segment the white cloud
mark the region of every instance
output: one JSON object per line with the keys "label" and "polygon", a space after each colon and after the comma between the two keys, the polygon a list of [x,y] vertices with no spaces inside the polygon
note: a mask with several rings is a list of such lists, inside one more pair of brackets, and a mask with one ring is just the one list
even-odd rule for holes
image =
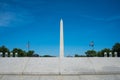
{"label": "white cloud", "polygon": [[0,13],[0,27],[7,27],[11,22],[14,18],[14,15],[12,13],[6,12],[8,13],[4,12],[6,13]]}
{"label": "white cloud", "polygon": [[20,7],[17,8],[12,5],[9,3],[4,2],[0,2],[0,27],[4,27],[17,26],[21,24],[27,24],[31,22],[31,20],[32,20],[29,12],[23,9],[20,8],[22,7],[18,8]]}
{"label": "white cloud", "polygon": [[81,17],[82,17],[94,20],[101,21],[111,21],[120,19],[120,16],[116,16],[106,17],[107,18],[101,17],[102,18],[98,17],[91,16],[85,15],[81,15]]}
{"label": "white cloud", "polygon": [[26,24],[31,23],[32,19],[31,18],[32,16],[27,15],[30,13],[23,11],[18,11],[14,12],[10,11],[6,11],[4,12],[0,12],[0,27],[7,27],[14,26],[12,27],[16,26],[19,27],[16,25],[21,25],[19,24],[23,25]]}
{"label": "white cloud", "polygon": [[114,16],[107,18],[106,21],[111,21],[120,19],[120,16]]}
{"label": "white cloud", "polygon": [[0,14],[0,27],[7,27],[11,22],[14,18],[14,17],[13,13],[9,11],[9,8],[12,7],[8,4],[4,2],[0,2],[0,9],[1,7]]}

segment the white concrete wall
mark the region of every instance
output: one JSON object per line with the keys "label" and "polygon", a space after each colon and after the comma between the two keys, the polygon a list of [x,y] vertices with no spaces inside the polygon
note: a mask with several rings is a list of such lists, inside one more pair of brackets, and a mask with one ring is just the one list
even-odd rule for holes
{"label": "white concrete wall", "polygon": [[60,58],[62,59],[58,58],[28,58],[29,57],[20,58],[16,57],[18,58],[0,58],[0,74],[50,74],[50,75],[54,74],[56,75],[61,74],[65,75],[64,74],[68,75],[71,74],[75,75],[73,74],[85,74],[87,75],[98,74],[102,75],[100,74],[120,74],[120,58],[115,57],[107,58],[103,57],[101,58],[95,57],[89,58],[85,57],[87,58]]}

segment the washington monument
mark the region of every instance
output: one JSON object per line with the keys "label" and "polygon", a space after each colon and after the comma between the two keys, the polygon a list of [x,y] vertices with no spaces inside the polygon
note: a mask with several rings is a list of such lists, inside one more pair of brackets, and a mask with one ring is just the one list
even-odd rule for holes
{"label": "washington monument", "polygon": [[60,58],[63,58],[64,56],[64,41],[63,28],[63,20],[61,18],[60,23]]}

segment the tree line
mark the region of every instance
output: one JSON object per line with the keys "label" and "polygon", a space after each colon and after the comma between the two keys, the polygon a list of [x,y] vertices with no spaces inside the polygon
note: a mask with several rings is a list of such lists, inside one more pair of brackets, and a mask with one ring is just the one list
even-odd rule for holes
{"label": "tree line", "polygon": [[8,53],[8,57],[10,57],[10,53],[13,53],[13,57],[15,57],[15,53],[18,53],[18,57],[56,57],[54,56],[48,55],[44,55],[42,56],[38,54],[36,54],[34,50],[32,50],[26,51],[19,48],[15,48],[11,51],[6,47],[4,45],[0,47],[0,52],[4,53],[3,54],[2,56],[5,57],[5,53]]}
{"label": "tree line", "polygon": [[85,53],[85,55],[81,55],[75,54],[74,58],[75,57],[104,57],[104,52],[107,52],[107,56],[109,56],[109,52],[112,52],[113,58],[115,56],[114,53],[115,52],[117,52],[117,56],[120,57],[120,43],[115,43],[112,47],[112,49],[107,48],[101,49],[103,50],[96,52],[98,51],[92,50],[87,50]]}
{"label": "tree line", "polygon": [[10,53],[13,53],[13,57],[15,57],[15,53],[18,53],[18,57],[39,57],[39,55],[34,53],[34,51],[32,50],[30,50],[27,52],[19,48],[15,48],[11,51],[6,47],[4,45],[0,47],[0,52],[2,52],[4,54],[1,56],[5,57],[5,53],[7,52],[8,53],[8,57],[10,57]]}
{"label": "tree line", "polygon": [[[96,52],[98,51],[92,50],[88,50],[84,53],[86,54],[84,55],[75,54],[74,57],[103,57],[104,56],[104,52],[108,52],[106,53],[112,52],[112,53],[113,57],[115,55],[113,53],[116,52],[118,53],[117,56],[120,57],[120,43],[115,43],[112,48],[112,49],[107,48],[101,49],[103,50]],[[30,50],[26,52],[26,51],[19,48],[15,48],[11,51],[6,47],[5,46],[1,46],[0,48],[0,52],[1,52],[4,54],[1,56],[5,57],[5,53],[7,52],[8,53],[8,57],[10,57],[10,53],[12,52],[13,53],[13,57],[15,57],[15,53],[18,53],[18,57],[54,57],[56,56],[46,55],[40,56],[39,54],[35,54],[34,50]],[[68,56],[66,57],[70,57],[72,56]],[[109,54],[106,55],[109,56]]]}

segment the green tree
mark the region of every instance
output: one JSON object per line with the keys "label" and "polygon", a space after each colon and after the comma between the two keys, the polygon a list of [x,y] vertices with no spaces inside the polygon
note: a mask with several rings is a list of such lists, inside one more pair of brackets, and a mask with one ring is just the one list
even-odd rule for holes
{"label": "green tree", "polygon": [[27,56],[27,53],[21,49],[17,48],[15,48],[11,51],[13,52],[13,56],[15,56],[15,53],[18,53],[18,57],[23,57]]}
{"label": "green tree", "polygon": [[89,57],[95,57],[97,54],[95,50],[87,50],[89,51],[85,52],[86,56]]}
{"label": "green tree", "polygon": [[41,57],[53,57],[55,56],[48,55],[44,55]]}
{"label": "green tree", "polygon": [[97,53],[97,56],[100,57],[104,57],[104,52],[107,52],[107,56],[109,56],[109,52],[110,52],[112,51],[108,48],[105,48],[103,49]]}
{"label": "green tree", "polygon": [[33,54],[33,57],[40,57],[39,54]]}
{"label": "green tree", "polygon": [[118,53],[118,57],[120,57],[120,43],[115,43],[112,48],[112,52],[117,52]]}
{"label": "green tree", "polygon": [[75,54],[74,57],[87,57],[85,55],[81,55]]}
{"label": "green tree", "polygon": [[8,57],[10,54],[10,52],[8,48],[3,45],[3,46],[0,47],[0,52],[4,53],[3,54],[3,57],[5,57],[5,53],[8,52]]}
{"label": "green tree", "polygon": [[31,50],[27,52],[27,57],[33,57],[34,51]]}
{"label": "green tree", "polygon": [[77,55],[76,53],[74,57],[79,57],[78,53]]}

